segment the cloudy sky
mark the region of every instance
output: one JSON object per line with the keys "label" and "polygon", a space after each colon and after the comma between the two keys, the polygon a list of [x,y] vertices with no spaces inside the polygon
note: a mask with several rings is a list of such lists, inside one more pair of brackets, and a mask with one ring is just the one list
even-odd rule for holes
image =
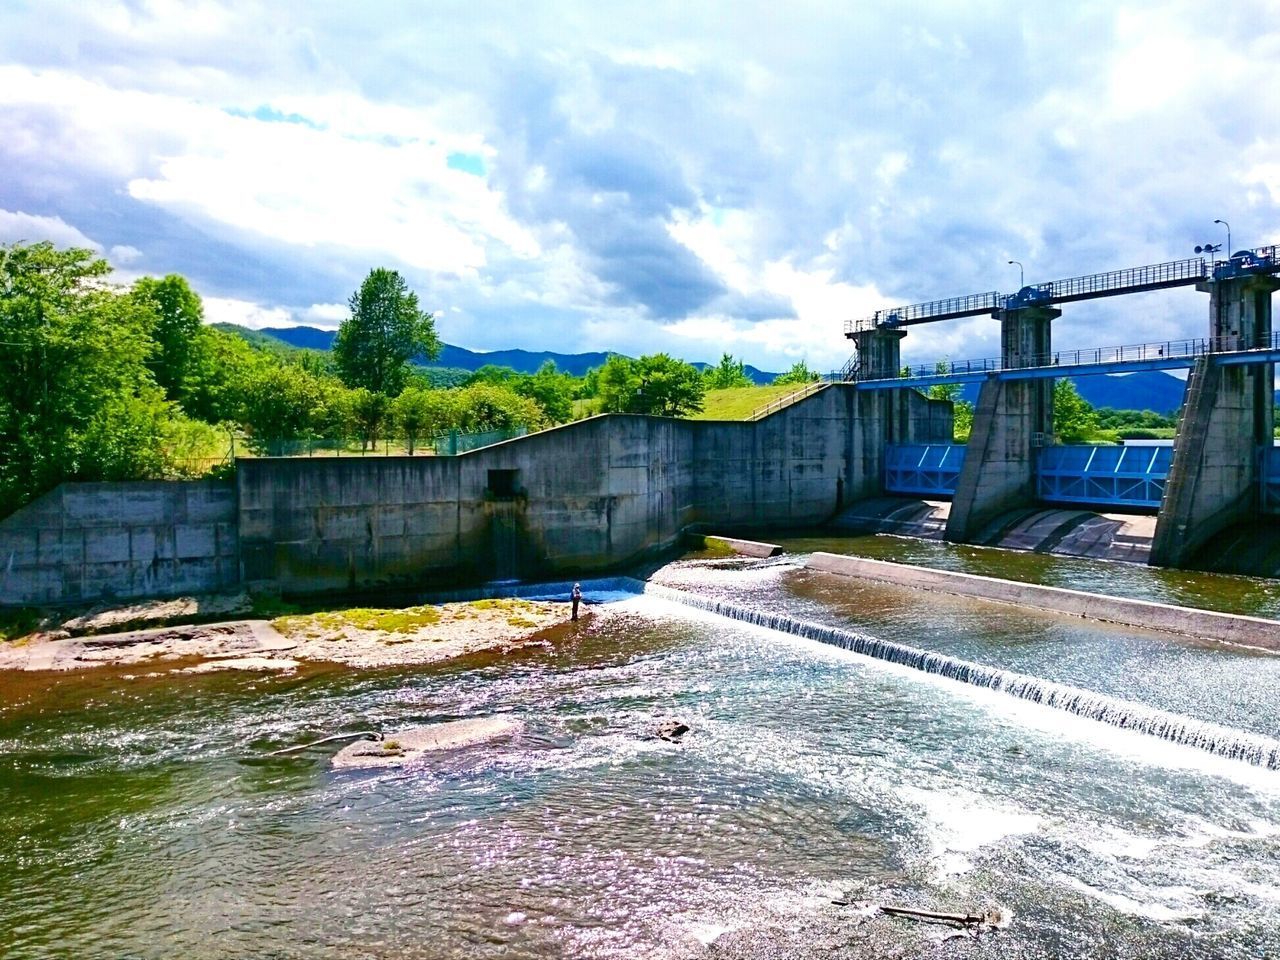
{"label": "cloudy sky", "polygon": [[[774,371],[801,357],[826,370],[849,356],[841,322],[887,305],[1017,286],[1016,257],[1031,282],[1190,256],[1194,244],[1226,239],[1214,218],[1230,220],[1236,248],[1280,242],[1280,25],[1273,0],[1169,2],[701,3],[287,3],[204,0],[0,0],[0,242],[46,239],[101,249],[124,277],[182,272],[204,297],[209,318],[253,325],[337,325],[351,293],[372,266],[399,268],[432,312],[446,341],[475,349],[665,351],[712,361],[725,349]],[[1069,307],[1054,332],[1061,348],[1201,335],[1207,325],[1207,297],[1187,290]],[[903,348],[910,361],[987,356],[999,350],[994,320],[980,318],[913,329]]]}

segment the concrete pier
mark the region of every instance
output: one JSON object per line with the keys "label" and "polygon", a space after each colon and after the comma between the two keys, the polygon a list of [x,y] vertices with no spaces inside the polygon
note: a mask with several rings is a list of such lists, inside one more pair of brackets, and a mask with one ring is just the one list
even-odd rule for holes
{"label": "concrete pier", "polygon": [[[1051,436],[1053,419],[1053,379],[1011,381],[992,378],[982,382],[965,460],[962,466],[944,536],[950,542],[972,542],[996,517],[1035,500],[1035,448]],[[1051,321],[1062,314],[1055,308],[1034,306],[995,312],[1001,323],[1002,365],[1009,369],[1044,365],[1051,354]]]}
{"label": "concrete pier", "polygon": [[[1190,374],[1164,497],[1158,517],[1150,563],[1161,566],[1184,566],[1213,535],[1230,525],[1259,515],[1261,503],[1261,451],[1272,444],[1274,425],[1274,364],[1226,365],[1211,354],[1198,359]],[[1210,295],[1211,338],[1217,350],[1255,349],[1271,340],[1272,325],[1271,294],[1280,284],[1273,275],[1250,275],[1213,280],[1197,287]]]}

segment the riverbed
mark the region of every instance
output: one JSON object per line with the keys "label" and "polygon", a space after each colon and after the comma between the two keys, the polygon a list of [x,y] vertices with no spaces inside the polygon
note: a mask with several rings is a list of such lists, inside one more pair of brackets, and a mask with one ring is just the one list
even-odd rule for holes
{"label": "riverbed", "polygon": [[[293,676],[163,674],[109,667],[66,675],[0,675],[0,937],[3,956],[539,957],[900,956],[1260,957],[1280,953],[1280,774],[656,598],[590,590],[595,616],[549,645],[480,654],[443,664],[376,670],[304,663]],[[655,580],[687,591],[829,623],[1273,737],[1280,736],[1280,657],[842,579],[804,570],[795,554],[773,561],[682,560],[656,573]],[[329,767],[334,745],[277,758],[267,753],[326,735],[494,714],[520,720],[519,734],[413,768],[339,773]],[[946,930],[867,914],[878,903],[1004,910],[1010,925],[975,941],[945,941]],[[1087,589],[1123,581],[1134,594],[1174,589],[1117,564],[1051,567],[1049,583]],[[1276,588],[1264,581],[1206,580],[1186,588],[1266,616]],[[839,543],[842,549],[917,562],[972,563],[966,556],[876,537]],[[657,724],[675,717],[692,728],[678,744],[653,736]],[[1026,561],[991,552],[979,558],[1001,576]],[[833,548],[789,540],[789,549]]]}

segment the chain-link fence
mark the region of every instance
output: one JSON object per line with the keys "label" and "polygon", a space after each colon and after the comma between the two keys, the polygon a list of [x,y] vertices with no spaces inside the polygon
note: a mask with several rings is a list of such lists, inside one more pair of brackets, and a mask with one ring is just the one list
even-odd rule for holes
{"label": "chain-link fence", "polygon": [[412,442],[404,437],[384,437],[371,441],[348,438],[326,438],[322,437],[257,439],[237,435],[228,439],[228,448],[224,455],[206,458],[210,467],[248,457],[323,457],[402,456],[442,456],[455,455],[526,435],[529,431],[524,426],[512,429],[475,432],[453,430],[429,437],[415,438]]}

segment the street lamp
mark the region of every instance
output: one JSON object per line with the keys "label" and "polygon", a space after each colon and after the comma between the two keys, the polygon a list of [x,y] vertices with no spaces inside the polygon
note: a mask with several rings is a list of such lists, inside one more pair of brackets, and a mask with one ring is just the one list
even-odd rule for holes
{"label": "street lamp", "polygon": [[1025,278],[1023,264],[1017,260],[1010,260],[1006,262],[1010,265],[1018,265],[1020,273],[1020,285],[1019,290],[1025,288]]}
{"label": "street lamp", "polygon": [[1216,224],[1223,225],[1227,231],[1227,247],[1228,259],[1230,259],[1233,254],[1231,238],[1231,230],[1230,225],[1227,221],[1220,219],[1216,219],[1212,222]]}

